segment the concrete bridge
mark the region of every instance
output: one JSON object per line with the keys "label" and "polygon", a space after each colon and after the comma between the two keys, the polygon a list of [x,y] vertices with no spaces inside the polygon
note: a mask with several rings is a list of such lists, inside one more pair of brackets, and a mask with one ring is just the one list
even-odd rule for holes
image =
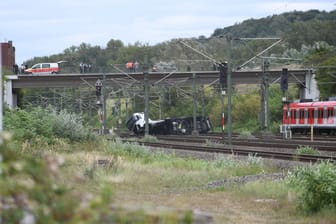
{"label": "concrete bridge", "polygon": [[[16,75],[6,76],[5,85],[5,94],[4,101],[12,108],[17,107],[17,94],[19,89],[36,88],[55,88],[66,87],[73,88],[90,87],[95,88],[95,84],[98,79],[104,80],[104,85],[120,88],[130,88],[136,85],[143,85],[144,81],[144,74],[142,73],[102,73],[72,74],[40,75]],[[171,85],[175,82],[183,83],[184,86],[191,85],[194,81],[198,84],[203,85],[210,85],[218,83],[219,75],[219,71],[192,71],[188,72],[149,72],[148,76],[150,85]],[[264,73],[263,71],[236,71],[232,72],[232,84],[258,84],[262,82],[264,74],[267,75],[269,84],[276,83],[280,81],[282,70],[271,70]],[[312,70],[304,69],[298,70],[288,70],[288,82],[301,84],[302,88],[301,95],[302,99],[311,99],[316,97],[316,83],[314,80]]]}

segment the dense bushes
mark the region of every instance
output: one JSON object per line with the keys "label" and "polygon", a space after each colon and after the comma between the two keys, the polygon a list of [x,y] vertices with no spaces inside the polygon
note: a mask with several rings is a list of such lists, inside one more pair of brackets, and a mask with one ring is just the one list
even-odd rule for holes
{"label": "dense bushes", "polygon": [[4,129],[13,133],[15,139],[21,141],[30,140],[36,137],[44,139],[48,142],[52,142],[54,138],[63,138],[67,139],[71,141],[75,141],[86,140],[92,138],[93,136],[89,131],[83,124],[83,122],[80,116],[76,114],[63,111],[58,112],[52,108],[45,108],[37,107],[35,108],[31,108],[24,110],[19,109],[15,110],[6,111],[4,118]]}
{"label": "dense bushes", "polygon": [[239,130],[249,130],[252,132],[256,131],[258,127],[258,118],[260,99],[259,95],[256,93],[250,93],[248,94],[238,94],[234,96],[232,108],[232,119],[235,127]]}
{"label": "dense bushes", "polygon": [[336,166],[333,164],[328,162],[324,162],[318,165],[302,166],[295,168],[289,177],[289,181],[290,185],[295,189],[298,194],[298,206],[303,212],[307,213],[316,212],[326,207],[336,207]]}
{"label": "dense bushes", "polygon": [[19,110],[13,111],[15,110],[7,111],[5,112],[4,121],[4,129],[13,133],[15,139],[22,140],[31,139],[38,136],[44,138],[51,139],[53,135],[51,122],[50,121],[49,111],[39,108],[35,108],[29,112],[25,110]]}
{"label": "dense bushes", "polygon": [[58,137],[66,138],[74,141],[78,141],[92,138],[93,136],[85,126],[84,128],[83,122],[80,116],[74,113],[67,113],[69,112],[63,110],[58,113],[55,111],[53,111],[52,116],[52,120],[53,130],[54,134]]}

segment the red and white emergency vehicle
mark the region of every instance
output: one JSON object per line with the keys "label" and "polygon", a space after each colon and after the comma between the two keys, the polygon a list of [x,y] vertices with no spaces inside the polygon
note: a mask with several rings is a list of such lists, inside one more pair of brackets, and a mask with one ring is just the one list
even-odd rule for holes
{"label": "red and white emergency vehicle", "polygon": [[52,63],[39,63],[34,65],[30,68],[24,70],[24,73],[27,74],[56,74],[60,73],[60,64],[65,62],[67,61],[58,61],[60,62]]}

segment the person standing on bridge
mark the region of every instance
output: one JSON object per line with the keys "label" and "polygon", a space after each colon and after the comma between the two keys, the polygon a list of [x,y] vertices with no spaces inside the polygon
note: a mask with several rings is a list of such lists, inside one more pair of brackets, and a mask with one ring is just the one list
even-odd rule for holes
{"label": "person standing on bridge", "polygon": [[133,72],[134,70],[134,66],[132,61],[126,63],[126,67],[129,72]]}
{"label": "person standing on bridge", "polygon": [[134,72],[138,72],[139,70],[139,62],[137,61],[135,61],[134,66]]}
{"label": "person standing on bridge", "polygon": [[13,67],[13,73],[17,75],[19,72],[19,68],[17,64],[14,64]]}
{"label": "person standing on bridge", "polygon": [[82,74],[84,71],[84,64],[81,62],[79,66],[80,68],[80,73]]}

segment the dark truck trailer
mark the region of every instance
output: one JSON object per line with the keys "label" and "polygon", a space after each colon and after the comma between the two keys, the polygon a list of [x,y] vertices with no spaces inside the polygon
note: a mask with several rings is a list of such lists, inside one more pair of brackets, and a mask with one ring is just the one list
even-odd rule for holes
{"label": "dark truck trailer", "polygon": [[[161,120],[156,120],[156,121],[149,119],[149,134],[165,135],[172,134],[177,134],[188,135],[192,133],[193,129],[193,117],[183,117],[179,118],[169,118]],[[128,129],[136,134],[144,134],[145,130],[145,124],[144,113],[134,113],[132,117],[127,120],[126,125]],[[197,116],[196,119],[197,124],[196,125],[196,130],[200,133],[207,133],[212,130],[212,125],[208,117],[201,116]]]}

